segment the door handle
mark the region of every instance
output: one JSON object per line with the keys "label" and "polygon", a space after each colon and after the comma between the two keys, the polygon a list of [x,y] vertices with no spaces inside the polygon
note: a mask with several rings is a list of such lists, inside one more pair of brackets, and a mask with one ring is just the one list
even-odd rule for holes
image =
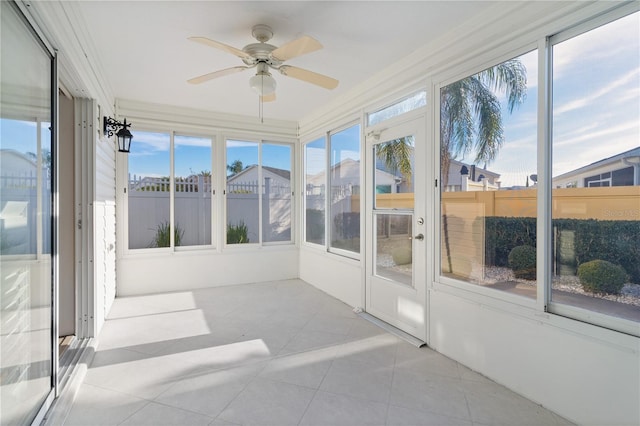
{"label": "door handle", "polygon": [[424,236],[423,234],[419,234],[415,236],[414,239],[421,241],[424,240]]}

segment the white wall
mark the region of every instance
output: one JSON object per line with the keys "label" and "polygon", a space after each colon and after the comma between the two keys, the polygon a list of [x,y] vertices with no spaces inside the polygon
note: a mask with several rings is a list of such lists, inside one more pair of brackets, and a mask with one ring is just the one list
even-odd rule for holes
{"label": "white wall", "polygon": [[123,296],[171,291],[177,291],[201,288],[298,278],[298,249],[292,246],[275,246],[260,248],[241,247],[228,249],[223,253],[208,250],[185,252],[141,254],[120,258],[117,263],[118,277],[118,295]]}
{"label": "white wall", "polygon": [[448,292],[444,290],[430,292],[429,316],[430,320],[430,346],[442,353],[477,371],[576,423],[584,425],[640,425],[640,340],[634,337],[547,314],[542,314],[521,308],[514,312]]}
{"label": "white wall", "polygon": [[323,250],[313,247],[305,246],[300,249],[300,271],[299,275],[301,279],[353,307],[364,307],[362,266],[360,261],[329,253]]}

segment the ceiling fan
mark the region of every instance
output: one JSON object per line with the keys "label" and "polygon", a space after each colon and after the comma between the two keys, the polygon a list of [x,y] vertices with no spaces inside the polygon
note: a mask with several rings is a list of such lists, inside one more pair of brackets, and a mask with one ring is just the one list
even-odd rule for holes
{"label": "ceiling fan", "polygon": [[322,45],[312,37],[306,35],[278,47],[267,43],[273,36],[273,30],[268,25],[257,25],[252,28],[252,36],[259,42],[250,44],[241,49],[204,37],[188,37],[193,41],[228,52],[242,59],[245,65],[232,67],[209,73],[186,80],[192,84],[199,84],[217,78],[243,71],[247,69],[256,68],[257,72],[250,80],[250,87],[261,96],[261,100],[266,101],[275,100],[276,82],[269,71],[272,69],[278,71],[283,75],[291,77],[328,89],[335,89],[339,82],[333,78],[301,68],[284,64],[287,60],[321,49]]}

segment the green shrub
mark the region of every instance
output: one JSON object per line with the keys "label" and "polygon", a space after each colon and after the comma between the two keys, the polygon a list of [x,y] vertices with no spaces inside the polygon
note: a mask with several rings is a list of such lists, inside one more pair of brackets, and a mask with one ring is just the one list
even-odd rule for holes
{"label": "green shrub", "polygon": [[239,221],[238,225],[234,225],[228,224],[227,229],[227,244],[238,244],[249,243],[248,233],[248,229],[246,225],[243,221]]}
{"label": "green shrub", "polygon": [[[560,267],[565,266],[572,270],[578,265],[596,259],[602,259],[621,266],[630,276],[630,282],[640,284],[640,237],[640,221],[636,220],[559,219],[553,219],[554,233],[553,258]],[[485,265],[490,266],[508,266],[508,253],[515,247],[521,245],[536,246],[536,218],[524,217],[486,217],[478,219],[474,225],[485,233]],[[571,253],[563,252],[560,246],[562,242],[560,236],[572,233]]]}
{"label": "green shrub", "polygon": [[508,264],[513,271],[516,278],[531,280],[536,279],[536,250],[534,247],[527,245],[515,246],[509,253],[508,258]]}
{"label": "green shrub", "polygon": [[604,260],[598,259],[581,264],[578,268],[577,273],[584,290],[595,293],[619,294],[625,283],[628,281],[629,277],[624,269],[620,266]]}
{"label": "green shrub", "polygon": [[485,250],[486,256],[485,260],[487,265],[505,267],[509,265],[508,260],[508,256],[513,248],[521,245],[536,246],[536,217],[487,217],[481,219],[475,226],[485,226]]}
{"label": "green shrub", "polygon": [[[157,226],[156,233],[150,247],[170,247],[170,225],[167,221]],[[183,230],[176,224],[174,231],[174,243],[176,247],[181,245],[181,240],[184,234],[184,230]]]}

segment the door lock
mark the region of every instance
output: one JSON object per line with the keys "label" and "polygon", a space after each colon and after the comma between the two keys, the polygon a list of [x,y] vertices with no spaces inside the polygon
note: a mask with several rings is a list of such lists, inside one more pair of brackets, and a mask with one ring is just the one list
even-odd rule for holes
{"label": "door lock", "polygon": [[420,217],[417,220],[417,224],[419,225],[423,225],[424,223],[424,218]]}
{"label": "door lock", "polygon": [[421,241],[424,240],[424,236],[423,234],[419,234],[415,236],[414,239]]}

